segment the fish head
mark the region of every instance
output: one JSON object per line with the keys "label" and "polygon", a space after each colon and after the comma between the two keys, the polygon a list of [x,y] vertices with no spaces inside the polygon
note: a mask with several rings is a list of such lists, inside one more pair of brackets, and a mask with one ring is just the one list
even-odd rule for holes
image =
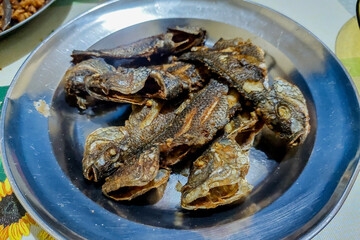
{"label": "fish head", "polygon": [[109,94],[109,90],[107,84],[106,86],[107,79],[107,75],[109,74],[102,74],[104,75],[98,74],[97,73],[90,76],[85,77],[85,79],[84,79],[86,91],[91,95],[95,96],[99,95],[99,96],[103,95],[107,95]]}
{"label": "fish head", "polygon": [[90,59],[81,62],[71,67],[64,75],[63,80],[65,83],[65,91],[68,97],[76,99],[78,106],[82,109],[86,109],[88,105],[92,104],[92,99],[86,89],[85,84],[86,78],[90,77],[95,74],[99,75],[104,73],[114,71],[114,66],[108,65],[105,61],[98,59]]}
{"label": "fish head", "polygon": [[85,150],[82,162],[83,164],[83,174],[87,180],[93,180],[97,182],[113,173],[117,169],[123,164],[122,161],[121,154],[123,149],[117,144],[117,140],[121,141],[125,137],[125,133],[118,128],[120,127],[110,127],[106,128],[101,128],[96,130],[89,135],[86,140],[85,145]]}
{"label": "fish head", "polygon": [[102,190],[105,195],[116,200],[130,200],[135,197],[138,196],[152,188],[156,187],[163,183],[164,181],[167,182],[168,177],[164,176],[163,174],[158,176],[159,168],[159,156],[160,154],[159,147],[154,145],[135,154],[132,154],[129,160],[125,163],[123,168],[117,169],[112,175],[105,179],[105,182],[102,187]]}
{"label": "fish head", "polygon": [[310,131],[309,116],[308,110],[305,99],[299,88],[283,79],[279,78],[274,80],[273,89],[275,93],[276,101],[275,110],[276,116],[272,124],[276,131],[281,132],[280,136],[287,139],[289,146],[296,146],[303,143]]}

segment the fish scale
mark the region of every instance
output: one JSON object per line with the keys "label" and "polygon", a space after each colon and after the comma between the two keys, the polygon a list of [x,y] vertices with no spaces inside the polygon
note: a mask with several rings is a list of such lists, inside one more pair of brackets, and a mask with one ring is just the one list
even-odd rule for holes
{"label": "fish scale", "polygon": [[79,50],[74,50],[72,54],[73,59],[73,63],[77,63],[92,57],[119,59],[132,59],[142,57],[150,59],[150,57],[157,54],[168,55],[184,51],[194,46],[203,45],[205,38],[207,32],[199,28],[195,28],[178,27],[174,28],[169,28],[167,33],[157,35],[142,39],[132,43],[119,46],[111,49],[91,50],[87,50],[83,51]]}
{"label": "fish scale", "polygon": [[[264,52],[259,48],[254,47],[237,39],[231,40],[220,40],[211,48],[201,47],[192,49],[195,51],[185,53],[180,56],[178,60],[189,61],[193,61],[202,63],[215,73],[225,80],[241,94],[246,101],[250,102],[258,114],[275,134],[287,141],[290,147],[296,146],[302,143],[306,138],[310,131],[309,116],[304,96],[297,87],[283,79],[274,80],[274,84],[269,89],[268,84],[267,71],[263,56]],[[285,94],[280,91],[281,87],[285,88],[289,94]]]}
{"label": "fish scale", "polygon": [[[190,210],[214,208],[221,205],[228,204],[243,198],[248,195],[252,188],[245,178],[249,168],[249,150],[253,143],[255,136],[261,129],[264,124],[258,124],[258,119],[254,113],[248,114],[237,114],[225,127],[224,133],[209,146],[200,157],[193,162],[188,181],[181,190],[181,206],[186,209]],[[247,134],[245,141],[235,141],[240,134]]]}
{"label": "fish scale", "polygon": [[[194,147],[198,147],[210,141],[219,129],[223,128],[229,120],[229,109],[227,95],[229,90],[228,86],[215,80],[211,80],[209,84],[200,91],[188,102],[186,101],[186,106],[180,106],[181,111],[176,114],[173,121],[169,123],[162,133],[146,144],[136,145],[133,139],[138,139],[143,135],[140,130],[138,133],[134,127],[133,135],[127,135],[126,141],[132,142],[131,146],[136,146],[133,150],[137,149],[137,151],[133,151],[125,158],[132,160],[127,160],[124,164],[108,177],[102,188],[103,192],[108,196],[114,198],[125,188],[135,194],[134,186],[143,186],[154,180],[156,171],[151,174],[147,171],[150,167],[145,168],[141,163],[142,159],[150,159],[149,165],[159,170],[159,162],[160,152],[170,154],[176,147],[186,145],[186,149],[185,154]],[[164,165],[171,165],[181,160],[184,155],[182,153],[174,158],[167,158]],[[208,119],[200,125],[201,118],[213,104],[217,104],[211,108]],[[184,121],[187,115],[193,113],[191,125]],[[125,126],[129,126],[130,122],[138,116],[134,113]],[[177,135],[185,125],[190,127],[181,134]],[[157,117],[149,126],[156,125]],[[144,188],[135,188],[142,192]],[[138,117],[143,121],[147,118]],[[132,126],[140,126],[138,124]],[[145,129],[149,133],[149,129]]]}
{"label": "fish scale", "polygon": [[[188,151],[190,147],[197,147],[207,143],[212,139],[218,130],[224,127],[229,120],[229,106],[226,95],[229,90],[228,86],[213,79],[210,83],[193,98],[188,106],[180,113],[169,127],[157,138],[153,140],[160,145],[161,152],[165,153],[165,155],[169,155],[175,149],[173,148],[187,146],[184,151]],[[213,104],[217,104],[216,105],[210,114],[211,115],[206,122],[201,123],[201,116],[207,113],[207,108]],[[173,157],[164,161],[164,165],[173,165],[182,159],[180,158]],[[191,124],[187,123],[190,119],[185,117],[193,111],[195,111],[191,119]],[[185,132],[181,132],[185,124],[190,126]]]}

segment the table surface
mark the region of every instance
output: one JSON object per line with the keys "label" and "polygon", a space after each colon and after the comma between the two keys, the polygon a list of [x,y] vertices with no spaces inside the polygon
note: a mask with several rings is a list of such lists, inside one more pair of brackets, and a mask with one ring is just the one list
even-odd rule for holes
{"label": "table surface", "polygon": [[[6,89],[23,62],[33,49],[54,30],[63,24],[89,9],[107,1],[103,0],[80,0],[76,1],[66,0],[58,0],[40,15],[22,27],[0,40],[0,88]],[[335,52],[335,46],[338,34],[341,29],[355,14],[355,10],[356,0],[294,0],[290,1],[282,0],[256,0],[252,1],[273,9],[285,15],[299,23],[309,30],[323,42],[331,51]],[[314,239],[360,239],[360,201],[358,200],[360,196],[360,178],[358,177],[350,193],[341,209],[337,214],[330,222]],[[37,237],[30,234],[22,239],[33,239]]]}

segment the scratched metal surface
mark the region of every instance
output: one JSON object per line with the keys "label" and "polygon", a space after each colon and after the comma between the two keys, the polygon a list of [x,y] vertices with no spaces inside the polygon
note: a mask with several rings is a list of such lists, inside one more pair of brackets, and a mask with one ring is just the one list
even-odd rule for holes
{"label": "scratched metal surface", "polygon": [[[58,239],[97,239],[102,238],[143,239],[157,239],[166,237],[196,239],[265,239],[310,237],[317,233],[334,215],[346,197],[358,172],[359,146],[359,102],[351,80],[337,60],[317,39],[300,26],[285,17],[263,7],[240,1],[135,1],[125,0],[108,3],[78,18],[57,30],[34,51],[16,75],[4,104],[1,121],[2,150],[5,170],[17,197],[38,223]],[[121,124],[128,113],[128,105],[114,105],[100,109],[92,109],[81,115],[77,110],[67,105],[64,100],[62,76],[70,65],[70,53],[74,49],[110,47],[162,32],[170,25],[194,25],[204,27],[210,34],[206,44],[210,45],[220,37],[228,38],[241,36],[252,40],[267,52],[266,61],[269,67],[270,77],[281,76],[297,84],[306,96],[310,112],[312,129],[304,145],[291,151],[271,151],[271,142],[265,141],[251,151],[251,165],[248,179],[256,187],[247,200],[242,204],[211,211],[198,211],[194,213],[181,210],[179,206],[179,194],[174,190],[177,180],[184,182],[183,176],[173,175],[167,187],[164,198],[154,204],[113,202],[101,195],[99,187],[85,182],[81,174],[81,159],[85,137],[93,130],[99,127]],[[46,118],[34,109],[33,102],[42,99],[50,106],[51,117]]]}

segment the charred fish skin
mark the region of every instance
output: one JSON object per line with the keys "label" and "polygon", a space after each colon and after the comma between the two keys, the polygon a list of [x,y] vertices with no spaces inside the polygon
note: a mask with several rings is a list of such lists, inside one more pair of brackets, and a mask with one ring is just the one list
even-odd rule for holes
{"label": "charred fish skin", "polygon": [[97,182],[112,174],[116,169],[123,166],[130,158],[130,156],[134,155],[148,144],[172,122],[176,115],[176,108],[170,107],[161,102],[154,100],[150,100],[151,104],[151,107],[145,106],[139,106],[133,105],[133,109],[128,121],[126,121],[125,126],[101,128],[96,130],[90,134],[88,136],[85,143],[85,149],[82,162],[83,168],[83,174],[86,179]]}
{"label": "charred fish skin", "polygon": [[77,63],[89,58],[107,58],[124,59],[128,59],[142,57],[148,57],[152,55],[157,53],[159,47],[165,48],[166,47],[170,47],[168,42],[163,34],[152,36],[147,38],[141,39],[135,42],[125,45],[120,46],[112,49],[92,50],[87,50],[83,51],[79,50],[74,50],[72,53],[73,63]]}
{"label": "charred fish skin", "polygon": [[206,31],[203,29],[198,27],[192,26],[187,26],[183,27],[177,26],[174,28],[168,28],[168,33],[171,33],[173,41],[176,43],[175,46],[174,52],[175,54],[183,52],[195,46],[202,46],[204,43],[206,39]]}
{"label": "charred fish skin", "polygon": [[232,52],[208,51],[199,51],[195,52],[188,52],[181,55],[179,60],[190,61],[199,61],[206,65],[210,70],[226,80],[232,87],[236,88],[243,97],[247,100],[258,99],[257,95],[263,94],[267,87],[267,71],[264,65],[255,58],[251,56],[236,54]]}
{"label": "charred fish skin", "polygon": [[85,78],[92,75],[97,74],[105,74],[111,72],[115,70],[115,68],[104,61],[99,59],[91,59],[84,61],[73,66],[67,70],[62,80],[65,82],[65,91],[68,97],[75,97],[77,101],[77,105],[82,109],[86,109],[88,104],[87,99],[89,95],[86,90],[85,83]]}
{"label": "charred fish skin", "polygon": [[[159,169],[159,155],[160,157],[159,147],[154,146],[137,153],[137,154],[131,156],[131,160],[126,162],[122,168],[118,168],[113,174],[105,179],[105,182],[102,187],[102,190],[104,194],[113,198],[121,200],[122,199],[121,195],[125,194],[127,197],[129,188],[136,188],[131,190],[133,191],[132,195],[139,190],[139,187],[145,186],[153,180],[154,180],[158,173]],[[122,193],[123,187],[125,192],[126,193]]]}
{"label": "charred fish skin", "polygon": [[114,127],[110,127],[106,128],[101,128],[96,130],[90,134],[88,136],[85,143],[85,149],[82,162],[83,170],[83,174],[86,179],[91,180],[97,182],[109,175],[113,172],[122,164],[119,160],[120,156],[119,152],[118,143],[127,136],[127,132],[124,128]]}
{"label": "charred fish skin", "polygon": [[264,59],[265,52],[259,47],[255,45],[249,40],[245,41],[241,38],[237,38],[226,40],[222,38],[220,38],[214,45],[211,49],[216,51],[220,51],[237,52],[242,55],[252,56],[262,63],[265,63],[265,57]]}
{"label": "charred fish skin", "polygon": [[209,84],[205,87],[192,98],[189,104],[184,110],[180,112],[168,128],[159,137],[154,140],[154,143],[159,144],[161,153],[165,156],[162,162],[166,166],[172,165],[178,162],[188,153],[193,149],[203,145],[212,140],[217,131],[225,126],[229,121],[230,116],[229,103],[227,98],[227,94],[229,90],[228,86],[216,80],[212,79]]}
{"label": "charred fish skin", "polygon": [[[160,169],[154,179],[150,181],[146,184],[142,186],[130,186],[122,187],[116,188],[118,187],[111,187],[117,183],[111,178],[115,178],[116,174],[114,177],[110,177],[107,181],[102,188],[103,193],[108,197],[118,201],[128,200],[129,201],[137,197],[146,193],[151,190],[156,188],[158,190],[157,194],[157,198],[161,199],[165,191],[166,186],[170,176],[171,171],[167,169]],[[116,190],[110,190],[114,188]]]}
{"label": "charred fish skin", "polygon": [[158,173],[160,161],[160,153],[166,153],[173,152],[176,147],[186,145],[187,147],[184,152],[180,152],[175,158],[167,158],[167,164],[171,165],[180,160],[182,156],[188,152],[191,147],[205,144],[212,139],[216,132],[226,124],[229,120],[228,100],[226,95],[228,92],[228,86],[215,80],[211,80],[209,84],[188,102],[178,107],[175,119],[163,130],[163,134],[151,141],[136,152],[126,157],[131,159],[126,161],[122,167],[108,177],[102,188],[104,194],[107,196],[117,200],[129,200],[145,192],[152,183]]}
{"label": "charred fish skin", "polygon": [[108,95],[110,91],[118,91],[123,94],[126,95],[134,94],[141,90],[145,86],[145,81],[149,76],[151,69],[147,68],[148,67],[130,68],[118,67],[116,71],[113,71],[102,75],[96,74],[86,79],[86,86],[88,91],[92,92],[92,89],[97,87],[101,90],[98,92]]}
{"label": "charred fish skin", "polygon": [[101,75],[100,74],[96,74],[86,77],[85,82],[85,86],[88,93],[94,98],[107,101],[131,103],[133,104],[142,105],[146,103],[149,98],[155,98],[169,100],[176,98],[184,92],[195,91],[203,85],[203,80],[196,68],[193,65],[180,62],[176,62],[157,66],[133,68],[118,67],[116,71],[109,72]]}
{"label": "charred fish skin", "polygon": [[264,98],[259,102],[257,110],[271,130],[272,130],[282,138],[287,140],[290,147],[293,147],[303,143],[310,131],[310,119],[305,98],[298,87],[281,78],[275,78],[272,88]]}
{"label": "charred fish skin", "polygon": [[191,47],[203,44],[206,36],[206,32],[200,28],[195,28],[177,27],[175,28],[169,28],[167,33],[145,38],[129,44],[120,46],[112,49],[94,50],[83,51],[75,50],[72,52],[73,62],[77,63],[85,59],[93,57],[102,58],[125,59],[131,59],[143,57],[148,59],[152,56],[157,54],[164,55],[175,54],[191,48]]}
{"label": "charred fish skin", "polygon": [[167,72],[181,79],[182,84],[190,91],[188,92],[194,92],[200,90],[205,84],[205,80],[198,68],[199,67],[195,67],[195,65],[178,61],[174,61],[170,63],[158,66],[154,66],[153,69],[160,70]]}
{"label": "charred fish skin", "polygon": [[[256,126],[258,120],[255,113],[245,116],[238,115],[225,126],[225,131],[222,137],[218,139],[197,159],[193,163],[187,184],[182,188],[181,205],[183,209],[191,210],[215,208],[219,206],[232,203],[247,196],[251,192],[252,186],[246,181],[245,177],[249,169],[249,150],[253,143],[255,135],[260,131],[262,125]],[[247,136],[238,143],[237,140],[239,134],[243,134]]]}
{"label": "charred fish skin", "polygon": [[182,193],[181,204],[182,208],[190,210],[205,209],[214,208],[221,205],[229,204],[249,194],[252,188],[252,186],[242,177],[241,168],[248,169],[247,154],[243,153],[234,140],[228,139],[222,139],[213,145],[211,150],[196,160],[193,164],[193,168],[190,173],[189,181],[182,189]]}
{"label": "charred fish skin", "polygon": [[259,47],[251,43],[251,40],[244,41],[240,38],[229,39],[227,40],[221,38],[216,42],[212,48],[203,47],[193,48],[191,52],[184,53],[179,58],[179,60],[200,62],[213,72],[225,79],[232,87],[236,88],[245,99],[253,101],[257,99],[258,95],[262,95],[269,87],[266,64],[265,65],[264,51]]}
{"label": "charred fish skin", "polygon": [[[298,88],[284,80],[274,80],[274,85],[269,88],[266,67],[264,62],[262,62],[264,53],[257,48],[248,44],[240,43],[237,39],[230,40],[221,40],[215,45],[214,49],[209,49],[201,48],[197,51],[189,52],[180,56],[179,60],[203,62],[209,69],[223,78],[241,94],[245,100],[250,102],[254,107],[259,115],[263,117],[267,125],[279,136],[287,141],[290,147],[296,146],[304,141],[310,130],[309,117],[305,99]],[[241,54],[251,54],[251,56]]]}
{"label": "charred fish skin", "polygon": [[137,69],[119,67],[116,71],[109,72],[105,74],[95,74],[86,78],[85,86],[88,93],[93,97],[100,100],[116,102],[129,103],[133,104],[142,105],[146,103],[147,99],[143,96],[136,94],[138,90],[139,92],[144,86],[146,81],[149,77],[151,70],[145,67],[141,67]]}

